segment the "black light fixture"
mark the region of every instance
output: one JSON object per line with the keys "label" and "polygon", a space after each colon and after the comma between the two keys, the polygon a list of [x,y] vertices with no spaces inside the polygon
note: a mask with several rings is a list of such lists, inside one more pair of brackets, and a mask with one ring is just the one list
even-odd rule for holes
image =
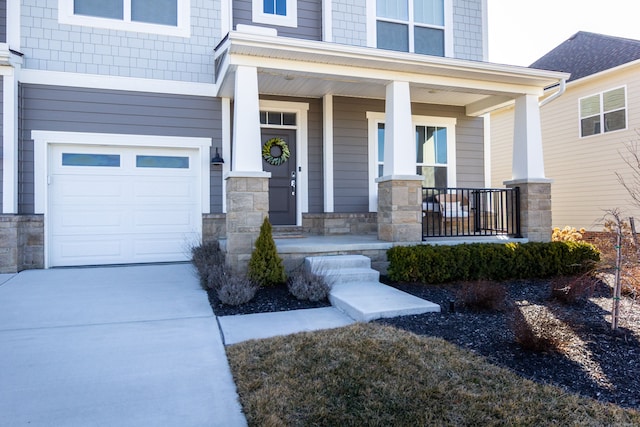
{"label": "black light fixture", "polygon": [[216,147],[215,150],[215,156],[212,158],[211,163],[211,164],[216,165],[220,165],[224,164],[224,160],[220,155],[218,149],[218,147]]}

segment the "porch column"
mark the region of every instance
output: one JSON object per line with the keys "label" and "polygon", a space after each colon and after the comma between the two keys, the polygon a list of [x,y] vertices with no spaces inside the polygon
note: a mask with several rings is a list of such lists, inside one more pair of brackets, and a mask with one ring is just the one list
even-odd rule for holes
{"label": "porch column", "polygon": [[512,172],[513,179],[504,183],[509,188],[520,187],[521,232],[530,241],[548,242],[551,238],[552,217],[551,212],[551,180],[545,177],[542,142],[539,103],[537,95],[524,95],[516,99],[515,106],[513,151]]}
{"label": "porch column", "polygon": [[226,263],[232,270],[242,273],[246,272],[249,260],[262,223],[269,211],[269,183],[270,173],[264,172],[262,168],[258,81],[256,67],[238,66],[235,75],[232,170],[225,174],[226,188],[226,230],[227,234],[226,251]]}
{"label": "porch column", "polygon": [[385,139],[383,176],[377,179],[378,187],[378,236],[380,240],[400,242],[421,241],[421,214],[422,178],[416,174],[416,146],[411,114],[410,88],[408,82],[393,82],[388,84],[386,88],[385,121]]}

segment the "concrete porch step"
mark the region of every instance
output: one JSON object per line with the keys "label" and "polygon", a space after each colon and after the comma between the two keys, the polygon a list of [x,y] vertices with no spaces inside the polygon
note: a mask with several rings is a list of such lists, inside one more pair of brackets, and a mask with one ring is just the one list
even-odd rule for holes
{"label": "concrete porch step", "polygon": [[390,318],[400,316],[422,314],[430,312],[440,312],[440,306],[381,283],[363,282],[353,282],[333,286],[329,298],[332,305],[344,312],[356,321],[366,322],[381,318]]}
{"label": "concrete porch step", "polygon": [[383,284],[379,282],[379,272],[370,268],[371,260],[363,255],[336,255],[332,256],[308,257],[305,260],[305,268],[310,271],[323,276],[331,286],[329,299],[332,305],[345,313],[355,320],[365,322],[376,319],[433,312],[440,312],[440,306]]}

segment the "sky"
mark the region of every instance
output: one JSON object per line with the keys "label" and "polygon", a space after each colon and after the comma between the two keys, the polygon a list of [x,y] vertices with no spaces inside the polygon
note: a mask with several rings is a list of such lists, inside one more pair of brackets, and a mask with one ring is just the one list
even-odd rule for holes
{"label": "sky", "polygon": [[585,31],[640,40],[640,0],[488,0],[489,61],[496,63],[527,66],[566,40],[578,31]]}

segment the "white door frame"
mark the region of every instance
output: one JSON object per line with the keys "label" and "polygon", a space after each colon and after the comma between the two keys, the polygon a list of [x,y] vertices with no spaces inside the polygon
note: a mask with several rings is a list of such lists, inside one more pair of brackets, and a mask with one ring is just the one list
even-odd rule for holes
{"label": "white door frame", "polygon": [[44,234],[45,238],[44,251],[44,267],[49,269],[49,251],[48,246],[50,228],[48,222],[49,199],[48,195],[50,146],[54,144],[67,145],[138,147],[197,149],[200,160],[200,178],[199,182],[201,213],[210,213],[210,161],[209,156],[212,139],[208,138],[161,136],[125,134],[115,134],[49,131],[33,130],[30,137],[34,140],[34,214],[44,214]]}
{"label": "white door frame", "polygon": [[296,126],[285,126],[261,125],[260,128],[284,128],[296,130],[296,187],[298,188],[296,200],[296,225],[302,226],[302,213],[308,212],[308,205],[309,203],[308,194],[308,116],[309,104],[296,102],[265,100],[260,100],[259,103],[260,110],[291,113],[296,113]]}

